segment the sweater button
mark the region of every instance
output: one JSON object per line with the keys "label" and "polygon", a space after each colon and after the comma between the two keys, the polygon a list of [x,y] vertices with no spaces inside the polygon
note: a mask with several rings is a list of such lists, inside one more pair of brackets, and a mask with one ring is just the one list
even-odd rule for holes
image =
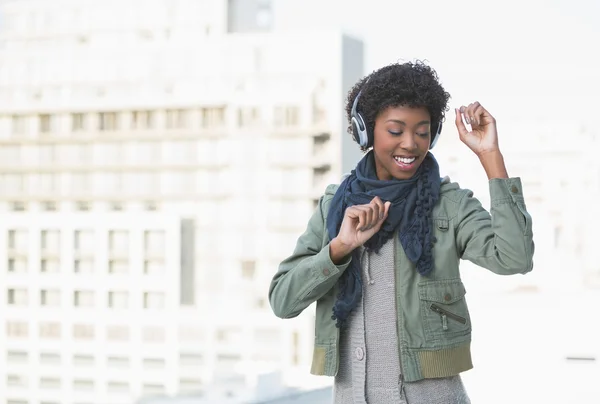
{"label": "sweater button", "polygon": [[330,272],[331,271],[327,268],[326,268],[324,269],[323,269],[322,273],[324,274],[322,275],[329,276]]}
{"label": "sweater button", "polygon": [[449,302],[452,298],[451,294],[450,293],[446,293],[444,296],[444,300],[447,302]]}
{"label": "sweater button", "polygon": [[356,357],[359,361],[362,361],[364,357],[364,350],[362,348],[358,347],[355,351]]}
{"label": "sweater button", "polygon": [[517,193],[518,191],[518,189],[514,184],[511,188],[511,192],[513,193]]}

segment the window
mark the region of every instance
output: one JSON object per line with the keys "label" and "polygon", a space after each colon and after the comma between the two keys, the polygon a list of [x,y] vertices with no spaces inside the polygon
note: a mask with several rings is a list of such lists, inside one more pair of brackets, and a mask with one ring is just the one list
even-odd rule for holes
{"label": "window", "polygon": [[103,112],[99,114],[99,131],[114,131],[118,129],[118,120],[117,113],[113,112]]}
{"label": "window", "polygon": [[255,275],[255,261],[242,261],[241,265],[242,273],[242,277],[245,279],[253,279]]}
{"label": "window", "polygon": [[155,327],[149,326],[142,329],[142,338],[144,342],[154,343],[163,342],[165,341],[165,329],[160,327]]}
{"label": "window", "polygon": [[13,115],[11,119],[11,131],[13,135],[20,135],[25,134],[26,130],[26,117],[21,115]]}
{"label": "window", "polygon": [[82,254],[89,254],[93,253],[94,249],[94,232],[91,230],[76,230],[74,234],[74,248],[77,253]]}
{"label": "window", "polygon": [[155,113],[152,111],[134,111],[132,114],[132,129],[154,129],[155,125]]}
{"label": "window", "polygon": [[128,292],[122,292],[110,291],[108,294],[108,304],[110,308],[122,309],[126,309],[128,306],[128,302],[129,296]]}
{"label": "window", "polygon": [[89,380],[75,379],[73,382],[73,389],[77,391],[90,391],[94,389],[94,382],[93,380]]}
{"label": "window", "polygon": [[165,390],[164,385],[160,384],[150,384],[145,383],[143,386],[142,393],[145,394],[164,394]]}
{"label": "window", "polygon": [[274,122],[275,126],[280,127],[291,127],[299,125],[299,116],[300,112],[298,107],[290,106],[280,106],[275,108],[274,117],[275,121]]}
{"label": "window", "polygon": [[56,322],[43,322],[45,323],[40,323],[39,328],[39,334],[40,338],[47,339],[59,339],[61,336],[61,324]]}
{"label": "window", "polygon": [[91,191],[92,185],[92,176],[87,173],[71,173],[71,184],[72,188],[75,193],[86,193]]}
{"label": "window", "polygon": [[38,174],[38,190],[43,193],[55,193],[57,190],[57,180],[56,175],[52,174]]}
{"label": "window", "polygon": [[92,355],[88,355],[78,354],[73,356],[73,364],[76,366],[86,367],[90,367],[94,366],[95,360],[95,359]]}
{"label": "window", "polygon": [[165,231],[160,230],[151,231],[149,230],[144,232],[144,238],[145,250],[146,254],[153,256],[163,256],[165,247]]}
{"label": "window", "polygon": [[126,326],[108,326],[106,332],[106,339],[110,341],[128,341],[130,337],[129,334],[129,328]]}
{"label": "window", "polygon": [[39,116],[39,132],[42,133],[47,133],[54,132],[56,129],[56,118],[58,117],[48,114],[43,114]]}
{"label": "window", "polygon": [[158,260],[145,260],[144,263],[144,273],[148,275],[160,275],[164,274],[164,264],[162,261]]}
{"label": "window", "polygon": [[144,204],[144,206],[145,210],[152,211],[156,211],[158,208],[158,203],[155,201],[146,201]]}
{"label": "window", "polygon": [[38,157],[41,164],[45,165],[46,164],[52,164],[56,162],[57,161],[57,157],[56,146],[54,145],[40,145],[39,148],[39,157]]}
{"label": "window", "polygon": [[40,379],[40,388],[45,389],[59,389],[61,386],[61,380],[58,378],[45,377]]}
{"label": "window", "polygon": [[109,393],[128,393],[130,389],[129,383],[124,381],[122,382],[109,381],[107,385],[107,389]]}
{"label": "window", "polygon": [[8,267],[8,272],[15,273],[26,273],[27,271],[27,260],[24,258],[9,258],[8,260],[7,269]]}
{"label": "window", "polygon": [[87,201],[77,201],[76,204],[76,210],[81,211],[89,211],[91,208],[91,203]]}
{"label": "window", "polygon": [[144,370],[149,369],[164,369],[165,367],[165,360],[161,358],[144,358],[143,361],[143,368]]}
{"label": "window", "polygon": [[254,107],[244,107],[239,109],[238,110],[238,116],[237,118],[239,127],[246,127],[256,125],[259,121],[259,112],[258,108]]}
{"label": "window", "polygon": [[61,358],[59,354],[51,353],[40,353],[40,359],[39,359],[41,364],[60,364],[61,362]]}
{"label": "window", "polygon": [[94,329],[93,325],[78,324],[74,324],[76,325],[73,325],[73,335],[74,339],[85,340],[90,340],[94,338]]}
{"label": "window", "polygon": [[40,302],[42,306],[55,306],[55,307],[60,305],[60,300],[61,296],[59,290],[41,290],[40,293]]}
{"label": "window", "polygon": [[76,132],[83,131],[86,129],[86,115],[82,113],[73,113],[75,114],[71,114],[71,126],[72,132]]}
{"label": "window", "polygon": [[8,351],[7,354],[6,359],[8,363],[16,364],[20,364],[25,363],[28,361],[28,353],[24,351]]}
{"label": "window", "polygon": [[184,366],[200,366],[204,364],[203,355],[199,353],[191,353],[187,352],[189,353],[180,353],[180,364]]}
{"label": "window", "polygon": [[73,268],[75,273],[85,274],[89,274],[93,273],[93,267],[94,263],[92,259],[77,259],[79,260],[74,260],[74,268]]}
{"label": "window", "polygon": [[6,321],[6,333],[7,337],[18,338],[28,338],[28,323],[21,321]]}
{"label": "window", "polygon": [[202,390],[202,386],[203,384],[201,380],[197,379],[181,379],[179,382],[179,389],[180,393],[190,393],[197,392]]}
{"label": "window", "polygon": [[25,252],[27,251],[28,237],[28,232],[25,230],[8,230],[8,249],[18,251]]}
{"label": "window", "polygon": [[74,306],[79,307],[93,307],[94,305],[94,292],[90,291],[75,291],[74,294]]}
{"label": "window", "polygon": [[10,203],[10,209],[13,211],[25,211],[27,208],[27,206],[25,202],[19,201],[14,201]]}
{"label": "window", "polygon": [[144,309],[163,309],[165,305],[164,294],[159,292],[144,292]]}
{"label": "window", "polygon": [[166,143],[166,153],[165,157],[168,163],[175,164],[197,164],[199,152],[198,152],[199,142],[192,140],[174,140]]}
{"label": "window", "polygon": [[20,174],[3,174],[5,185],[5,192],[14,194],[24,192],[25,188],[25,182],[24,175]]}
{"label": "window", "polygon": [[185,128],[187,125],[187,110],[176,109],[174,110],[166,110],[166,114],[165,118],[166,122],[166,129],[174,129]]}
{"label": "window", "polygon": [[220,127],[224,126],[225,122],[225,107],[214,107],[212,108],[204,108],[201,110],[202,120],[202,127],[206,129]]}
{"label": "window", "polygon": [[20,306],[24,306],[28,304],[28,291],[25,289],[18,289],[8,289],[7,296],[7,303],[10,305]]}
{"label": "window", "polygon": [[125,368],[129,368],[130,364],[129,358],[125,357],[108,357],[107,360],[107,366],[111,368],[118,368],[122,369]]}
{"label": "window", "polygon": [[128,232],[123,230],[111,230],[109,233],[109,248],[112,253],[127,253],[129,249],[128,240],[129,242]]}
{"label": "window", "polygon": [[56,211],[57,209],[57,203],[54,201],[43,201],[42,204],[42,209],[45,211]]}
{"label": "window", "polygon": [[109,262],[109,273],[114,274],[124,274],[128,273],[128,269],[129,265],[127,260],[112,260],[110,261]]}
{"label": "window", "polygon": [[58,273],[59,271],[59,261],[56,259],[42,259],[40,262],[40,271],[43,273]]}
{"label": "window", "polygon": [[58,230],[42,230],[41,237],[41,246],[42,250],[47,252],[58,253],[60,250],[60,234]]}
{"label": "window", "polygon": [[9,374],[8,373],[6,382],[7,386],[12,387],[20,387],[22,388],[27,387],[28,384],[26,376],[13,374]]}

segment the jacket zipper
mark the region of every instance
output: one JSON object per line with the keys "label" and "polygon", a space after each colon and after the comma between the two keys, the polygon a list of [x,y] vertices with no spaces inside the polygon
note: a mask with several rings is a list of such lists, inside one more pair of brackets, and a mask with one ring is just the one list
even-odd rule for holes
{"label": "jacket zipper", "polygon": [[467,321],[466,318],[459,316],[453,313],[446,310],[438,305],[434,303],[435,304],[431,304],[430,309],[435,312],[441,315],[442,320],[442,324],[443,330],[447,330],[448,328],[447,322],[447,318],[450,318],[462,324],[466,324]]}

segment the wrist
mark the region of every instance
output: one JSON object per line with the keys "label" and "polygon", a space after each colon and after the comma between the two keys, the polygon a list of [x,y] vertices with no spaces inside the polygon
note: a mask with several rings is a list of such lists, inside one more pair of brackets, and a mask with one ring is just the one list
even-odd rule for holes
{"label": "wrist", "polygon": [[346,257],[351,254],[354,249],[346,244],[342,242],[336,237],[330,241],[329,248],[330,257],[333,263],[337,265],[342,262],[343,262]]}
{"label": "wrist", "polygon": [[489,180],[496,178],[508,178],[508,175],[503,156],[499,149],[488,151],[478,153],[477,155],[487,175]]}

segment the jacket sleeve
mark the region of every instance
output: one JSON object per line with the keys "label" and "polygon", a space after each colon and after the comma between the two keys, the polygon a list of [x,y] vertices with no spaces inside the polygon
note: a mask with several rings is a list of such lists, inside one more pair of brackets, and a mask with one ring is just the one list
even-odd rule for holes
{"label": "jacket sleeve", "polygon": [[322,197],[316,210],[310,219],[306,231],[298,238],[293,254],[280,263],[278,270],[271,282],[269,290],[269,300],[273,311],[279,318],[292,318],[298,316],[302,311],[329,291],[335,284],[343,272],[349,265],[351,258],[349,257],[340,265],[335,265],[330,258],[329,243],[324,244],[325,231],[324,214],[324,197]]}
{"label": "jacket sleeve", "polygon": [[527,273],[533,269],[533,261],[534,247],[531,216],[526,210],[520,178],[510,178],[506,179],[491,179],[489,183],[491,204],[490,214],[485,210],[478,199],[474,198],[472,191],[466,191],[459,203],[457,215],[458,222],[456,240],[461,258],[468,260],[497,274],[508,275],[519,273]]}

